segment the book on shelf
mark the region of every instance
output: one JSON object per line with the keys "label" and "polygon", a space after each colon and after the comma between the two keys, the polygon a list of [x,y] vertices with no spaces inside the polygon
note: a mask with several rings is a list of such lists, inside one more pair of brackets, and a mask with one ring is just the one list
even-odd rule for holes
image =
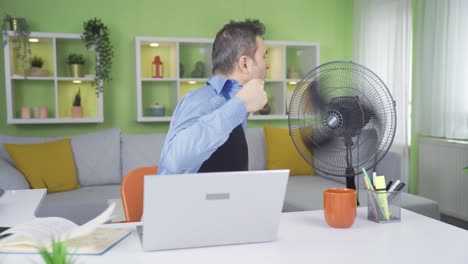
{"label": "book on shelf", "polygon": [[98,255],[102,254],[127,236],[131,231],[120,228],[105,228],[101,225],[112,219],[112,214],[116,203],[112,203],[108,208],[95,218],[80,226],[71,221],[64,218],[54,217],[37,218],[32,221],[14,226],[0,233],[0,237],[4,237],[0,241],[0,253],[38,253],[41,248],[51,249],[51,245],[53,241],[64,241],[68,250],[69,254],[81,254]]}

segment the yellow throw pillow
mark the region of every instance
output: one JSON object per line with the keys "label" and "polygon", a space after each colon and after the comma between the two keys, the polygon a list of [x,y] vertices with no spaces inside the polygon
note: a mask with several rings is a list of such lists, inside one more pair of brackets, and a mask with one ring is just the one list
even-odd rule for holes
{"label": "yellow throw pillow", "polygon": [[290,169],[290,175],[316,175],[313,167],[304,160],[297,150],[289,134],[289,130],[286,128],[281,128],[268,126],[264,126],[264,131],[266,150],[266,165],[267,169]]}
{"label": "yellow throw pillow", "polygon": [[32,188],[47,188],[49,192],[58,192],[76,189],[80,187],[77,182],[76,168],[69,138],[61,140],[43,143],[33,144],[4,144],[5,148],[15,165],[24,175]]}

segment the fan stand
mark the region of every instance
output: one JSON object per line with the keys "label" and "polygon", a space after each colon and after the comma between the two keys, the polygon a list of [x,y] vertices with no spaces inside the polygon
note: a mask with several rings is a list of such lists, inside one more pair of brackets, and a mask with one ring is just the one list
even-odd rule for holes
{"label": "fan stand", "polygon": [[[352,148],[351,148],[353,144],[352,139],[350,136],[345,136],[346,156],[347,167],[345,172],[346,182],[346,188],[357,190],[356,188],[355,179],[355,173],[352,164]],[[356,198],[358,207],[360,205],[358,195]]]}

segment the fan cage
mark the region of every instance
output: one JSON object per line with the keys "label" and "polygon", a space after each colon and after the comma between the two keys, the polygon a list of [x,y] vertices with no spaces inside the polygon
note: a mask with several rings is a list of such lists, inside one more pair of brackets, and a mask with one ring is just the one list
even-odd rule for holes
{"label": "fan cage", "polygon": [[[388,89],[382,80],[374,73],[364,66],[348,61],[336,61],[321,65],[310,71],[298,84],[291,98],[288,118],[290,133],[295,146],[303,158],[318,171],[329,175],[340,176],[345,176],[346,168],[351,165],[356,176],[361,172],[361,168],[370,169],[374,168],[383,158],[392,144],[396,129],[396,114],[395,103]],[[347,163],[345,137],[337,135],[324,121],[326,117],[333,100],[341,99],[354,100],[357,107],[350,110],[359,114],[354,116],[363,117],[367,115],[372,115],[367,123],[363,120],[354,120],[351,122],[359,122],[366,124],[351,137],[352,142],[350,164]],[[313,95],[319,95],[323,104],[319,102],[314,103]],[[349,126],[350,121],[345,119],[342,124]],[[342,109],[343,114],[347,115],[346,109]]]}

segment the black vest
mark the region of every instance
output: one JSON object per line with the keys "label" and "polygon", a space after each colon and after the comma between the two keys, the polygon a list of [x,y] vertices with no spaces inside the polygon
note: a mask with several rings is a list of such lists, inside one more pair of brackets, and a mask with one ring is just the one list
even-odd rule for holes
{"label": "black vest", "polygon": [[229,137],[226,142],[222,145],[203,163],[198,172],[215,172],[238,171],[248,171],[248,149],[243,127],[239,125],[230,133]]}

